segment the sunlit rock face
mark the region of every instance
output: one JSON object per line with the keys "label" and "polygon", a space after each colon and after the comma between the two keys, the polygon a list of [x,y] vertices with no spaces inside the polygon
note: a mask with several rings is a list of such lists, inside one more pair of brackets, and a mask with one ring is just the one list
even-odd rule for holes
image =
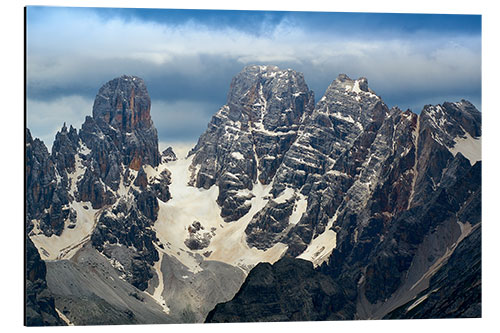
{"label": "sunlit rock face", "polygon": [[[312,261],[317,269],[333,277],[344,288],[346,309],[350,309],[352,318],[381,318],[402,304],[411,300],[428,287],[430,277],[445,263],[458,244],[474,230],[480,225],[481,161],[481,113],[468,101],[425,106],[420,114],[389,107],[369,88],[367,78],[352,79],[342,73],[334,80],[313,110],[302,117],[298,132],[281,158],[269,158],[280,162],[268,183],[272,186],[267,203],[251,219],[245,230],[248,245],[264,251],[280,243],[288,245],[286,255]],[[209,316],[208,321],[273,320],[265,309],[272,304],[259,304],[259,294],[253,298],[242,288],[237,297],[229,303],[217,307]],[[227,185],[225,191],[235,204],[232,211],[240,207],[250,208],[252,188]],[[273,289],[278,286],[278,279],[250,274],[248,284],[268,283]],[[464,304],[472,307],[467,316],[477,312],[478,288],[474,287],[475,297],[469,297]],[[219,125],[219,117],[227,108],[218,112],[204,136]],[[219,170],[224,170],[230,159],[214,162]],[[293,320],[309,320],[319,313],[300,315]],[[231,148],[238,138],[226,135],[226,145]],[[252,96],[250,86],[242,85],[245,98]],[[448,294],[439,298],[433,297],[435,304],[443,305]],[[461,283],[457,276],[449,277],[451,283]],[[238,114],[227,113],[227,118],[240,119]],[[426,308],[425,317],[432,318],[433,311]],[[451,309],[445,309],[435,315],[450,314]],[[471,274],[477,283],[478,272],[474,270]],[[277,308],[275,320],[288,320],[279,316]],[[210,184],[203,181],[197,185]],[[256,179],[261,176],[258,169]]]}
{"label": "sunlit rock face", "polygon": [[148,164],[152,166],[157,166],[160,161],[160,156],[158,150],[158,141],[157,132],[152,122],[150,113],[151,101],[144,81],[140,78],[133,76],[123,76],[108,82],[100,88],[95,100],[92,113],[94,119],[105,135],[111,136],[116,147],[121,150],[123,163],[132,169],[138,171],[141,165]]}
{"label": "sunlit rock face", "polygon": [[275,66],[248,66],[233,78],[229,90],[227,102],[212,118],[205,133],[200,138],[190,154],[194,154],[192,165],[195,172],[193,176],[193,184],[198,187],[207,189],[216,184],[219,188],[218,204],[222,207],[221,214],[225,221],[236,221],[251,209],[246,201],[252,198],[252,190],[255,183],[270,184],[286,153],[299,134],[300,126],[311,113],[314,107],[314,94],[308,88],[302,74],[289,69],[282,70]]}
{"label": "sunlit rock face", "polygon": [[157,167],[160,162],[157,133],[150,115],[151,102],[144,80],[134,76],[122,76],[106,83],[98,90],[91,116],[87,116],[79,133],[71,125],[69,131],[65,124],[57,134],[50,155],[44,144],[37,139],[33,139],[28,130],[26,151],[27,157],[28,230],[33,233],[42,233],[46,236],[61,236],[64,230],[78,230],[84,209],[100,210],[92,218],[94,227],[89,238],[95,247],[110,258],[115,251],[114,247],[122,248],[120,256],[128,281],[142,290],[146,289],[149,280],[152,276],[151,267],[159,257],[153,243],[157,237],[151,227],[156,219],[158,211],[158,199],[166,201],[171,197],[168,188],[170,182],[168,170],[150,180],[144,171],[144,167]]}

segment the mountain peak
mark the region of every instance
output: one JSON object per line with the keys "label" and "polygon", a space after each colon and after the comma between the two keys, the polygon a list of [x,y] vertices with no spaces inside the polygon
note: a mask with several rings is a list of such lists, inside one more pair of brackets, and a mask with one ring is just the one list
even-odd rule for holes
{"label": "mountain peak", "polygon": [[336,81],[341,82],[350,82],[354,81],[346,74],[342,73],[341,74],[340,73],[336,79]]}
{"label": "mountain peak", "polygon": [[[216,112],[188,158],[177,158],[170,147],[159,153],[157,132],[150,118],[150,99],[143,79],[125,74],[104,84],[97,93],[92,116],[88,116],[79,132],[64,123],[52,146],[52,153],[26,129],[26,230],[50,268],[47,280],[74,324],[121,323],[151,323],[204,320],[209,309],[216,308],[208,320],[325,320],[379,318],[403,303],[408,316],[441,300],[455,313],[457,308],[480,315],[480,287],[472,289],[470,299],[455,299],[456,286],[443,293],[432,292],[446,285],[458,286],[470,280],[478,286],[477,269],[461,274],[468,266],[480,267],[477,253],[464,257],[480,238],[463,247],[481,222],[481,114],[467,101],[425,107],[420,115],[394,107],[390,110],[369,88],[366,77],[354,79],[340,73],[316,105],[302,73],[273,66],[246,66],[231,82],[227,103]],[[112,293],[101,286],[116,286]],[[166,292],[169,282],[176,284]],[[464,259],[455,265],[453,258]],[[256,288],[265,291],[257,296]],[[243,272],[249,272],[245,283]]]}
{"label": "mountain peak", "polygon": [[368,86],[368,81],[366,77],[361,77],[355,80],[351,79],[350,77],[345,74],[339,74],[335,81],[331,83],[333,84],[332,85],[338,86],[343,88],[346,90],[356,92],[358,93],[362,91],[363,92],[372,93],[374,92],[370,90]]}
{"label": "mountain peak", "polygon": [[[113,158],[117,161],[122,160],[124,165],[136,171],[145,163],[156,167],[160,162],[160,156],[158,150],[158,141],[157,132],[150,115],[151,101],[144,80],[136,76],[123,75],[104,84],[97,93],[93,106],[92,117],[87,117],[80,133],[82,140],[89,149],[101,152],[100,156],[104,158],[105,154],[114,154]],[[102,170],[101,176],[105,178],[112,165],[102,159],[101,164]],[[118,184],[118,173],[114,170],[113,181],[114,185]]]}
{"label": "mountain peak", "polygon": [[[247,66],[233,78],[228,96],[230,101],[233,97],[238,100],[242,98],[250,98],[259,94],[259,89],[264,86],[268,87],[272,86],[277,88],[279,86],[283,90],[288,89],[288,86],[299,89],[304,92],[308,90],[303,74],[291,69],[282,70],[278,66],[272,65],[251,65]],[[252,91],[249,96],[249,91]]]}
{"label": "mountain peak", "polygon": [[136,76],[122,75],[121,77],[113,79],[105,84],[100,88],[95,100],[93,108],[93,118],[102,120],[116,129],[126,132],[130,132],[137,128],[148,128],[152,126],[150,112],[151,102],[144,80]]}
{"label": "mountain peak", "polygon": [[248,65],[247,67],[246,65],[242,71],[243,72],[255,72],[259,73],[266,72],[277,72],[282,70],[277,66],[275,65]]}

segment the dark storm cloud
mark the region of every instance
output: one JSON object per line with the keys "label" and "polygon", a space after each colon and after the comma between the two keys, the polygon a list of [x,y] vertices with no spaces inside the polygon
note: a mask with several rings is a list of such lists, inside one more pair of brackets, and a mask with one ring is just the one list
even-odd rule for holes
{"label": "dark storm cloud", "polygon": [[151,114],[160,137],[160,141],[186,141],[195,142],[200,135],[206,130],[209,121],[214,113],[219,109],[220,105],[205,102],[187,101],[180,101],[172,102],[157,101],[152,104]]}
{"label": "dark storm cloud", "polygon": [[[28,81],[28,124],[37,129],[37,135],[43,138],[46,144],[50,146],[54,132],[59,129],[64,121],[79,128],[85,116],[91,114],[93,101],[100,86],[111,79],[124,74],[141,76],[145,81],[152,100],[152,116],[162,141],[194,140],[204,131],[211,116],[225,103],[232,76],[241,70],[242,64],[233,59],[224,59],[209,55],[200,55],[195,58],[189,57],[171,60],[176,66],[126,59],[112,59],[88,64],[86,59],[77,60],[73,57],[73,63],[79,63],[85,71],[71,75],[66,71],[57,76],[53,75],[51,79]],[[186,69],[195,63],[199,64],[196,70]],[[78,75],[78,80],[73,79]]]}
{"label": "dark storm cloud", "polygon": [[225,10],[193,10],[171,9],[159,10],[155,9],[135,8],[120,9],[114,8],[102,8],[98,9],[88,9],[107,20],[117,18],[130,22],[138,21],[149,22],[155,22],[161,24],[180,25],[190,21],[195,21],[207,26],[217,29],[231,28],[244,31],[249,34],[260,35],[268,33],[267,28],[278,24],[285,18],[299,22],[303,28],[312,31],[321,31],[325,33],[348,34],[387,34],[398,35],[425,31],[430,32],[434,31],[440,34],[447,33],[472,34],[476,35],[481,33],[481,17],[477,15],[393,14],[389,13],[353,13],[273,11]]}
{"label": "dark storm cloud", "polygon": [[[449,100],[469,99],[479,107],[481,102],[481,25],[479,16],[314,13],[197,11],[158,11],[154,10],[38,8],[30,7],[28,11],[28,89],[28,124],[34,135],[49,137],[55,130],[47,119],[66,121],[79,128],[85,115],[90,114],[92,102],[100,86],[112,78],[125,74],[138,75],[146,81],[152,100],[152,115],[162,141],[195,141],[204,130],[210,118],[225,102],[231,78],[247,64],[273,64],[303,72],[310,89],[314,90],[317,101],[340,72],[355,78],[367,76],[371,88],[390,106],[396,105],[419,112],[424,104],[439,103]],[[69,108],[71,112],[64,112],[62,108]]]}
{"label": "dark storm cloud", "polygon": [[199,54],[190,56],[175,56],[166,64],[143,60],[115,58],[107,59],[90,59],[83,57],[72,57],[68,64],[64,58],[59,64],[53,66],[53,71],[49,68],[47,72],[32,78],[28,74],[28,83],[27,87],[29,98],[40,100],[51,100],[69,95],[77,94],[90,98],[94,98],[100,86],[114,78],[124,74],[140,76],[146,81],[150,95],[154,99],[170,100],[174,101],[190,98],[200,101],[218,101],[224,104],[231,79],[242,68],[242,64],[235,59],[221,56]]}

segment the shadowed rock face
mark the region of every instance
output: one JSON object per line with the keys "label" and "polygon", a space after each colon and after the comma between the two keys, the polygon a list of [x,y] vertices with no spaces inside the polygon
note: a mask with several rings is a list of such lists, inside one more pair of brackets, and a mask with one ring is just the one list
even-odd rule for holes
{"label": "shadowed rock face", "polygon": [[64,170],[71,172],[75,170],[75,155],[76,155],[79,143],[79,137],[76,129],[72,126],[70,126],[69,131],[64,123],[62,128],[56,135],[54,142],[52,146],[52,151],[51,158],[54,162],[59,173],[60,174],[64,174]]}
{"label": "shadowed rock face", "polygon": [[[29,130],[27,128],[26,133],[26,167],[25,171],[26,183],[26,213],[27,231],[30,232],[34,227],[32,221],[39,220],[39,227],[46,236],[56,235],[60,235],[63,229],[66,220],[74,222],[76,218],[74,210],[66,206],[69,202],[70,198],[67,191],[68,184],[68,180],[65,172],[61,172],[63,175],[58,183],[56,176],[57,172],[56,167],[60,166],[63,170],[67,167],[72,167],[71,163],[71,159],[59,158],[59,156],[49,155],[48,151],[44,143],[37,138],[33,139]],[[58,136],[54,144],[60,142],[61,136]]]}
{"label": "shadowed rock face", "polygon": [[239,291],[231,301],[219,304],[208,314],[206,322],[213,323],[229,322],[302,321],[352,319],[353,307],[347,301],[350,295],[346,295],[341,288],[332,278],[313,269],[312,263],[299,259],[285,257],[274,264],[260,263],[250,272]]}
{"label": "shadowed rock face", "polygon": [[462,241],[447,262],[430,280],[429,287],[417,295],[414,299],[388,314],[383,318],[388,319],[400,319],[449,318],[481,318],[481,228],[479,224],[470,235]]}
{"label": "shadowed rock face", "polygon": [[66,325],[64,321],[60,318],[55,309],[55,303],[54,298],[47,287],[46,275],[47,271],[45,262],[40,257],[38,251],[31,240],[27,237],[26,242],[26,270],[27,274],[25,282],[26,284],[25,325],[30,326],[43,326]]}

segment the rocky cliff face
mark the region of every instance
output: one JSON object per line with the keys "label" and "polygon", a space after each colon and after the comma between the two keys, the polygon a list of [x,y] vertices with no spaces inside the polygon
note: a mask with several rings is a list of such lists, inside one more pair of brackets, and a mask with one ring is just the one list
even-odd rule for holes
{"label": "rocky cliff face", "polygon": [[[52,158],[43,142],[38,139],[33,139],[29,130],[26,130],[26,213],[27,231],[31,231],[35,225],[31,221],[37,220],[37,228],[47,236],[56,235],[60,235],[67,220],[70,224],[76,220],[76,212],[68,205],[70,197],[66,189],[68,185],[68,181],[67,177],[56,177],[59,175],[58,168],[65,169],[67,164],[69,168],[72,161],[66,160],[61,156],[56,156]],[[57,145],[62,140],[59,134],[56,141]]]}
{"label": "rocky cliff face", "polygon": [[78,184],[78,192],[83,201],[91,201],[95,209],[115,201],[116,197],[115,193],[120,186],[120,182],[128,171],[139,171],[142,165],[158,166],[160,160],[157,133],[150,116],[150,99],[143,80],[137,77],[123,76],[107,83],[99,90],[94,103],[92,117],[87,117],[79,134],[83,145],[90,150],[87,163],[83,163],[89,173]]}
{"label": "rocky cliff face", "polygon": [[[42,234],[46,236],[66,234],[91,240],[93,246],[110,259],[118,262],[127,280],[139,289],[145,290],[152,275],[152,265],[159,259],[154,244],[157,237],[151,227],[157,218],[158,200],[167,201],[170,197],[168,186],[170,182],[168,169],[149,178],[143,168],[155,169],[160,162],[157,133],[150,116],[150,98],[143,80],[133,76],[122,76],[106,83],[97,93],[92,117],[88,116],[78,133],[71,125],[69,131],[65,124],[57,134],[50,155],[44,144],[27,133],[27,215],[28,229],[33,237]],[[64,257],[63,253],[57,254],[40,245],[47,257]],[[91,234],[80,234],[82,229]]]}
{"label": "rocky cliff face", "polygon": [[248,66],[232,80],[227,102],[210,121],[207,131],[201,136],[197,144],[190,153],[195,155],[192,162],[193,182],[197,187],[209,188],[216,183],[220,189],[217,202],[221,207],[221,214],[225,221],[235,221],[251,210],[248,201],[253,197],[251,192],[256,181],[266,185],[271,182],[286,153],[299,134],[299,128],[304,118],[310,114],[314,106],[314,95],[308,88],[301,73],[290,70],[281,70],[274,66]]}
{"label": "rocky cliff face", "polygon": [[[379,172],[370,181],[371,191],[364,191],[365,200],[351,207],[345,199],[334,224],[338,229],[336,247],[325,268],[341,279],[358,282],[359,303],[362,308],[360,316],[375,316],[379,314],[375,309],[384,303],[382,309],[407,297],[411,297],[421,284],[420,278],[441,261],[448,249],[453,248],[469,225],[477,224],[480,219],[481,163],[465,158],[460,151],[454,155],[453,150],[465,133],[454,133],[441,127],[443,134],[454,138],[448,146],[438,141],[434,126],[436,118],[427,106],[418,117],[413,131],[402,131],[403,138],[394,138],[391,152],[381,160]],[[474,109],[468,109],[469,117],[477,119],[472,128],[480,128],[480,113]],[[463,122],[454,112],[443,112],[442,116],[450,122]],[[442,110],[459,109],[468,104],[462,102],[453,104],[446,103]],[[398,147],[398,142],[407,142],[407,146]],[[411,141],[403,137],[411,133]],[[467,132],[470,137],[476,134]],[[398,125],[404,124],[399,120]]]}
{"label": "rocky cliff face", "polygon": [[[288,211],[297,210],[300,199],[307,201],[307,207],[304,212],[299,212],[299,220],[294,224],[290,223],[290,213],[283,215],[277,220],[280,226],[276,228],[272,222],[264,225],[256,219],[251,222],[245,231],[251,240],[250,245],[263,249],[268,248],[277,242],[283,242],[289,245],[289,254],[297,256],[304,250],[314,237],[322,233],[328,225],[335,212],[341,198],[352,184],[353,179],[361,169],[361,165],[370,153],[369,148],[375,138],[377,132],[389,111],[383,102],[368,88],[366,78],[352,80],[345,75],[340,76],[330,85],[310,116],[305,119],[300,134],[290,148],[277,171],[271,192],[278,199],[287,193],[293,193],[292,199],[287,200]],[[353,155],[347,157],[348,152]],[[258,241],[260,237],[265,241]]]}
{"label": "rocky cliff face", "polygon": [[25,325],[30,326],[46,326],[65,325],[65,323],[59,316],[56,311],[54,297],[49,291],[47,287],[46,275],[47,271],[45,262],[40,257],[38,251],[31,240],[27,237],[26,244],[26,278],[25,282],[26,292],[25,317]]}
{"label": "rocky cliff face", "polygon": [[207,316],[206,322],[213,323],[231,322],[280,321],[303,321],[352,319],[353,308],[349,309],[347,299],[352,295],[346,295],[340,286],[329,276],[315,271],[311,262],[303,260],[284,257],[274,264],[260,263],[251,271],[240,290],[230,302],[218,304]]}
{"label": "rocky cliff face", "polygon": [[[345,293],[356,295],[354,300],[345,301],[355,305],[356,310],[351,313],[354,318],[380,318],[398,306],[410,300],[427,287],[430,278],[443,264],[474,225],[480,223],[481,161],[481,114],[467,101],[424,107],[420,115],[395,108],[389,110],[378,96],[368,86],[366,79],[353,80],[341,74],[329,87],[312,112],[303,117],[297,137],[284,155],[271,183],[270,199],[263,209],[253,216],[245,231],[249,245],[265,251],[278,242],[288,244],[287,255],[311,260],[321,272],[333,277],[342,287]],[[216,308],[211,318],[229,318],[245,320],[245,310],[236,304],[253,304],[255,300],[240,295],[228,304]],[[252,313],[254,320],[267,320],[267,311]]]}
{"label": "rocky cliff face", "polygon": [[[133,76],[123,76],[107,83],[101,87],[96,97],[93,108],[93,118],[105,136],[112,137],[114,145],[121,153],[121,162],[133,170],[138,171],[141,166],[146,164],[156,167],[160,161],[157,132],[151,119],[150,113],[151,101],[143,80]],[[91,148],[95,142],[90,135],[88,147]],[[106,170],[101,170],[104,174]]]}

